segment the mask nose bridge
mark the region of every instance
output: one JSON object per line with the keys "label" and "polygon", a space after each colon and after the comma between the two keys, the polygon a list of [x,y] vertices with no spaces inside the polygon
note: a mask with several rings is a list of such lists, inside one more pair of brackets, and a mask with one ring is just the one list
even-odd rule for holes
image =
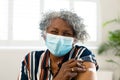
{"label": "mask nose bridge", "polygon": [[61,35],[59,41],[62,45],[64,42],[63,37]]}
{"label": "mask nose bridge", "polygon": [[57,40],[56,49],[58,53],[60,51],[58,50],[62,47],[61,44],[62,44],[61,41],[61,36],[57,36]]}

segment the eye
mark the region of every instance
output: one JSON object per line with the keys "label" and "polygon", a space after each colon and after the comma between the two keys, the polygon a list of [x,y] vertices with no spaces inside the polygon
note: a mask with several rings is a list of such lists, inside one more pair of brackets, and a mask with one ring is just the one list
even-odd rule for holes
{"label": "eye", "polygon": [[49,32],[53,34],[57,34],[59,33],[55,30],[51,30],[53,31],[51,31]]}
{"label": "eye", "polygon": [[73,34],[71,33],[66,32],[63,34],[64,36],[73,37]]}

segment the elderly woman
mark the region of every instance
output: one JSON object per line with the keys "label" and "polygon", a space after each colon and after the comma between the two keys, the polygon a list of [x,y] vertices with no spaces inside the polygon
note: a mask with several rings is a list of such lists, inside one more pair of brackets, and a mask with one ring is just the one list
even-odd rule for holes
{"label": "elderly woman", "polygon": [[46,47],[47,45],[47,50],[45,51],[35,51],[28,53],[22,63],[22,65],[21,72],[19,76],[19,80],[96,80],[96,73],[97,65],[94,54],[89,50],[86,47],[82,46],[75,45],[76,42],[79,41],[83,42],[85,39],[87,35],[84,24],[82,23],[82,19],[76,15],[76,14],[69,11],[62,11],[54,12],[56,11],[45,14],[43,17],[40,24],[40,30],[42,31],[42,35],[45,41]]}

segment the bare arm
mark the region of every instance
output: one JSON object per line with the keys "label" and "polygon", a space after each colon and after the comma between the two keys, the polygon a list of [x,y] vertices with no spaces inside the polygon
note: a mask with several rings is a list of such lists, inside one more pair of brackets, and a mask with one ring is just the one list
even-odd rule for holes
{"label": "bare arm", "polygon": [[80,73],[77,75],[76,80],[97,80],[96,68],[94,63],[90,62],[86,62],[82,63],[86,66],[87,71]]}

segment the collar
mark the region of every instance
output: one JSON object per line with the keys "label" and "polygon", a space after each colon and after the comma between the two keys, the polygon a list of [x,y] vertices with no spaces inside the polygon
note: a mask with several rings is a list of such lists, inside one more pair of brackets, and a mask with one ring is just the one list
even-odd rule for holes
{"label": "collar", "polygon": [[[46,68],[50,69],[50,51],[47,49],[45,52],[42,62],[43,62],[42,67],[44,69],[48,69]],[[60,65],[59,66],[60,68],[62,64],[68,60],[71,59],[72,56],[75,48],[73,46],[73,48],[69,53],[65,55]]]}

